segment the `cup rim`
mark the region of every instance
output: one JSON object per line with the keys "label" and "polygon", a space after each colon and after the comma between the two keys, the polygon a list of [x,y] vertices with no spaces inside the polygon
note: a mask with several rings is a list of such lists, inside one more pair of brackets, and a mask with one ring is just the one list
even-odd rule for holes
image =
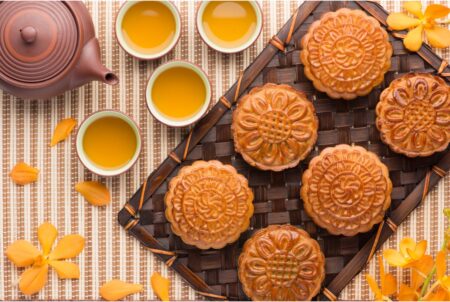
{"label": "cup rim", "polygon": [[[77,156],[84,167],[93,173],[105,177],[110,177],[120,175],[128,171],[134,166],[138,159],[142,150],[142,134],[138,125],[132,117],[118,110],[112,109],[105,109],[96,111],[88,115],[82,122],[78,128],[75,140]],[[137,141],[137,147],[132,159],[125,165],[116,169],[103,169],[94,164],[87,156],[82,146],[84,134],[85,134],[87,127],[97,120],[104,117],[111,117],[111,116],[119,118],[128,123],[135,133]]]}
{"label": "cup rim", "polygon": [[162,0],[155,0],[166,6],[172,13],[175,19],[175,26],[176,26],[174,38],[168,46],[157,53],[151,54],[145,54],[137,51],[127,44],[123,36],[121,29],[121,25],[124,16],[127,11],[134,5],[139,2],[146,1],[144,0],[132,0],[130,1],[125,1],[121,6],[117,12],[115,18],[114,29],[115,33],[115,37],[120,47],[127,53],[133,57],[142,60],[154,60],[162,57],[171,51],[175,47],[179,40],[181,36],[181,16],[179,11],[175,4],[170,1]]}
{"label": "cup rim", "polygon": [[252,37],[245,43],[238,47],[232,48],[228,48],[218,45],[209,39],[205,32],[203,28],[202,22],[202,18],[204,10],[209,3],[213,1],[208,0],[206,1],[201,1],[197,7],[196,18],[196,27],[197,31],[205,44],[206,44],[211,48],[219,52],[229,54],[238,53],[248,48],[253,45],[260,35],[262,31],[264,24],[264,20],[262,10],[260,5],[257,1],[247,0],[252,6],[254,10],[257,17],[257,28],[254,33]]}
{"label": "cup rim", "polygon": [[[208,109],[211,102],[212,94],[212,89],[210,81],[207,75],[201,67],[191,62],[183,60],[173,60],[163,64],[156,68],[150,76],[147,82],[145,93],[146,93],[146,104],[149,111],[153,117],[163,124],[168,126],[177,128],[181,127],[185,127],[190,125],[194,123],[204,116]],[[188,68],[193,71],[197,73],[203,81],[206,90],[206,94],[204,103],[200,110],[193,116],[187,119],[179,120],[174,120],[167,117],[162,114],[158,110],[154,105],[151,95],[151,90],[156,79],[161,73],[169,69],[176,67],[183,67]]]}

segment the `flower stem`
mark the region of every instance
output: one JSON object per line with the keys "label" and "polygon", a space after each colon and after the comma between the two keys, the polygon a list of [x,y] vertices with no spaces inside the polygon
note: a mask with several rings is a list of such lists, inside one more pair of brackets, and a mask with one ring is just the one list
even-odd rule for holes
{"label": "flower stem", "polygon": [[434,264],[432,269],[425,280],[422,288],[421,291],[418,301],[421,301],[423,297],[424,297],[427,292],[428,287],[431,280],[436,271],[436,264]]}
{"label": "flower stem", "polygon": [[423,297],[424,300],[427,300],[436,287],[438,287],[440,284],[439,280],[437,281],[432,285],[428,291]]}
{"label": "flower stem", "polygon": [[[436,263],[434,263],[433,267],[429,274],[427,276],[423,284],[420,295],[418,299],[418,301],[421,301],[424,296],[429,295],[427,294],[428,290],[428,287],[433,277],[436,272],[437,266],[436,268]],[[448,241],[447,238],[445,238],[442,246],[441,247],[441,251],[445,250],[446,249],[447,241]]]}

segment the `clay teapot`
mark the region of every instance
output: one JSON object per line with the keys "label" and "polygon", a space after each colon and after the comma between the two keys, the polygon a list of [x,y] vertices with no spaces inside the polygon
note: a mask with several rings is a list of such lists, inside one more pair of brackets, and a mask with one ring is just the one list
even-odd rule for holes
{"label": "clay teapot", "polygon": [[49,98],[92,81],[97,80],[112,85],[118,82],[117,76],[101,64],[99,44],[95,34],[94,26],[88,10],[81,1],[0,1],[0,88],[14,95],[25,98],[40,99]]}

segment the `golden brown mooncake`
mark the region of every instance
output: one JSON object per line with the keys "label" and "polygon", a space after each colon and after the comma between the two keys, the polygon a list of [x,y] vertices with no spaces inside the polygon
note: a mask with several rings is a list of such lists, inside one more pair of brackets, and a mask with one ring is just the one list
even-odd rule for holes
{"label": "golden brown mooncake", "polygon": [[316,224],[326,229],[332,234],[350,236],[369,231],[373,225],[381,222],[391,203],[391,197],[392,185],[387,167],[380,161],[377,155],[359,146],[339,145],[324,149],[319,155],[312,159],[307,170],[302,175],[301,197],[306,211]]}
{"label": "golden brown mooncake", "polygon": [[313,105],[304,94],[287,85],[278,85],[269,83],[259,87],[254,88],[240,100],[233,114],[232,128],[235,150],[240,153],[246,162],[262,170],[280,171],[295,166],[310,153],[317,139],[318,121]]}
{"label": "golden brown mooncake", "polygon": [[394,80],[382,93],[376,108],[376,125],[380,133],[382,141],[388,145],[395,152],[403,154],[409,157],[428,156],[436,152],[445,150],[450,142],[450,88],[442,78],[430,74],[420,73],[410,73],[402,76]]}
{"label": "golden brown mooncake", "polygon": [[248,186],[248,182],[245,177],[237,173],[236,169],[230,165],[225,165],[218,161],[196,161],[192,165],[184,167],[179,171],[178,175],[170,181],[168,190],[165,196],[166,218],[170,222],[172,231],[179,236],[187,244],[194,245],[201,249],[215,248],[219,249],[237,240],[242,232],[247,231],[254,210],[253,203],[253,192]]}
{"label": "golden brown mooncake", "polygon": [[310,300],[318,294],[325,275],[325,259],[316,240],[312,239],[307,232],[291,225],[272,225],[258,231],[249,239],[245,243],[239,258],[238,269],[238,275],[245,293],[249,298],[255,301],[301,301]]}
{"label": "golden brown mooncake", "polygon": [[367,95],[372,89],[383,81],[384,75],[389,69],[391,64],[392,48],[386,32],[375,18],[369,16],[360,10],[352,10],[343,7],[335,12],[326,13],[311,25],[307,33],[303,38],[301,43],[302,47],[300,58],[304,66],[304,74],[310,79],[317,90],[327,93],[330,98],[351,100],[359,96]]}

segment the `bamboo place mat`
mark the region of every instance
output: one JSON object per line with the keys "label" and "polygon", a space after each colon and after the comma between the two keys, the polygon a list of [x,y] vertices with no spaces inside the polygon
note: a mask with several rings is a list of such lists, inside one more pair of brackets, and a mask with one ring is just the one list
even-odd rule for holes
{"label": "bamboo place mat", "polygon": [[[0,129],[0,146],[1,191],[0,213],[2,217],[0,247],[1,252],[16,239],[26,239],[37,245],[36,229],[43,221],[49,221],[56,225],[61,234],[79,233],[86,238],[86,248],[75,260],[80,265],[81,275],[80,280],[59,280],[54,272],[50,274],[48,284],[33,300],[99,300],[99,286],[113,278],[146,285],[144,291],[128,298],[138,300],[157,299],[149,287],[149,278],[154,271],[158,271],[171,279],[171,300],[187,300],[202,299],[182,280],[122,229],[117,222],[117,213],[149,174],[180,141],[186,131],[182,129],[170,129],[160,124],[151,117],[145,105],[144,90],[148,76],[161,63],[175,59],[189,60],[201,66],[209,76],[213,89],[213,102],[237,80],[240,71],[250,64],[267,42],[289,18],[302,1],[260,1],[264,14],[264,29],[257,42],[243,53],[235,55],[223,55],[211,50],[202,42],[195,29],[195,17],[196,3],[189,1],[174,1],[181,13],[183,24],[181,38],[174,51],[160,60],[149,62],[139,62],[124,53],[115,40],[113,28],[115,14],[121,2],[86,2],[92,15],[102,51],[102,59],[106,66],[110,67],[120,76],[120,84],[114,87],[106,86],[100,83],[92,83],[48,101],[23,101],[0,91],[1,116]],[[67,117],[76,118],[79,123],[91,112],[108,108],[118,109],[134,117],[139,124],[143,134],[143,151],[137,164],[127,174],[113,178],[99,178],[86,170],[77,159],[73,137],[53,148],[48,147],[53,128],[60,119]],[[443,208],[450,207],[450,179],[448,175],[430,192],[423,205],[414,211],[382,248],[397,248],[401,238],[408,236],[429,241],[430,250],[433,255],[443,239],[444,223]],[[105,183],[112,193],[112,204],[104,208],[96,208],[87,203],[73,188],[77,182],[90,179],[99,180]],[[0,299],[5,300],[31,298],[22,295],[17,288],[17,281],[23,269],[16,269],[4,255],[0,259]],[[373,298],[363,277],[365,273],[377,274],[376,263],[373,259],[363,272],[357,276],[338,298],[349,300],[361,300]],[[20,187],[13,184],[8,175],[12,167],[21,160],[41,169],[39,181],[31,185]],[[388,11],[401,11],[401,3],[380,1]],[[436,52],[450,62],[450,50]],[[443,4],[450,5],[450,1],[444,1]]]}

